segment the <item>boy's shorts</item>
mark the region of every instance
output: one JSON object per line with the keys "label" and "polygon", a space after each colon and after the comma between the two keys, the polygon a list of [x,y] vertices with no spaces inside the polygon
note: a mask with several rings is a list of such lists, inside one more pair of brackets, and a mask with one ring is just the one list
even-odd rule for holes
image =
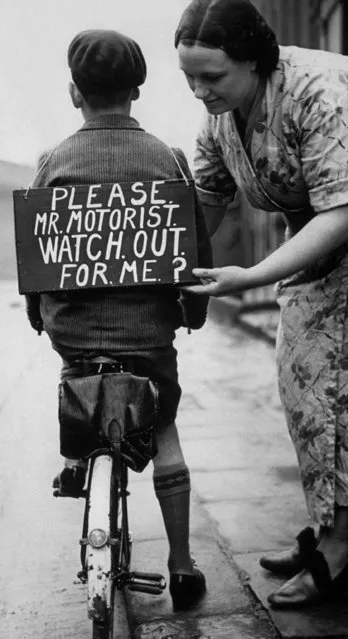
{"label": "boy's shorts", "polygon": [[[158,429],[166,427],[176,419],[177,411],[181,395],[181,388],[178,382],[177,361],[177,352],[175,348],[172,346],[158,348],[147,351],[125,352],[108,352],[106,357],[116,360],[124,365],[124,370],[132,373],[136,375],[150,378],[156,385],[159,395],[159,410]],[[75,356],[71,361],[64,353],[61,375],[62,382],[68,379],[85,376],[85,362],[86,364],[98,354],[85,352],[78,360]],[[102,355],[106,356],[106,354],[99,353],[98,355]]]}

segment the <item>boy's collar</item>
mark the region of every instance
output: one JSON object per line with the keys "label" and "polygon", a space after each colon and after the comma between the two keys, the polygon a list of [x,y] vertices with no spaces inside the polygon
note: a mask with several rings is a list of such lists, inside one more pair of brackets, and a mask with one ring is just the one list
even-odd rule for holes
{"label": "boy's collar", "polygon": [[109,113],[107,114],[98,115],[86,121],[80,130],[103,129],[107,128],[124,129],[131,129],[142,130],[137,120],[130,116],[125,115],[121,114]]}

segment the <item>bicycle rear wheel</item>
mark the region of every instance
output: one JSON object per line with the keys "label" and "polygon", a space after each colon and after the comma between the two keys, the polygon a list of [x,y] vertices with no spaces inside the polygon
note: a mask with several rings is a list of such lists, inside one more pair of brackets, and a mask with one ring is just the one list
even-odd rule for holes
{"label": "bicycle rear wheel", "polygon": [[88,542],[86,554],[86,561],[88,592],[88,614],[93,624],[93,639],[110,639],[112,635],[112,612],[113,590],[112,554],[110,513],[111,513],[111,487],[113,483],[112,475],[113,463],[113,457],[109,454],[102,454],[95,458],[91,466],[88,511]]}
{"label": "bicycle rear wheel", "polygon": [[128,525],[127,491],[128,477],[127,468],[121,460],[121,467],[117,468],[117,463],[115,462],[112,479],[110,501],[111,507],[110,518],[111,534],[115,542],[112,548],[113,573],[115,577],[115,586],[113,594],[112,617],[112,623],[113,639],[131,639],[129,628],[127,610],[125,599],[124,587],[128,581],[131,557],[131,543]]}
{"label": "bicycle rear wheel", "polygon": [[[111,455],[103,454],[96,458],[91,469],[91,474],[89,495],[88,534],[89,545],[87,546],[86,563],[88,579],[88,612],[93,624],[93,639],[130,639],[128,620],[124,594],[124,589],[129,575],[131,555],[131,543],[128,525],[127,492],[128,473],[125,465],[121,462],[120,468]],[[96,539],[106,532],[107,542],[99,548],[91,547],[91,537],[97,530]]]}
{"label": "bicycle rear wheel", "polygon": [[93,620],[93,624],[92,639],[112,639],[113,635],[112,634],[112,624],[111,627],[109,623],[105,622],[100,624],[97,622]]}

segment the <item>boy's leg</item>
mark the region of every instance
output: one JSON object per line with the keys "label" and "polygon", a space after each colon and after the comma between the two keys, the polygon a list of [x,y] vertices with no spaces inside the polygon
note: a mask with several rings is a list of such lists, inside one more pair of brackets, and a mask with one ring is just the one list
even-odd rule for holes
{"label": "boy's leg", "polygon": [[[52,487],[61,489],[62,492],[71,490],[74,492],[79,492],[84,488],[86,472],[88,467],[88,462],[85,460],[68,458],[64,457],[64,468],[58,475],[54,477]],[[77,366],[71,364],[62,357],[61,382],[64,382],[65,380],[81,376],[81,369]]]}
{"label": "boy's leg", "polygon": [[184,459],[175,422],[174,422],[156,432],[156,439],[158,452],[153,461],[154,469],[153,477],[155,492],[160,504],[170,550],[168,565],[171,574],[178,573],[192,575],[193,569],[189,545],[190,490],[190,475]]}

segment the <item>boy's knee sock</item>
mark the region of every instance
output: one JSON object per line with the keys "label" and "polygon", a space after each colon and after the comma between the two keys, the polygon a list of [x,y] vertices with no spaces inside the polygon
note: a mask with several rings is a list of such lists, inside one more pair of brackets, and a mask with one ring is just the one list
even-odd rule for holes
{"label": "boy's knee sock", "polygon": [[186,465],[183,463],[170,466],[156,468],[153,475],[154,486],[156,495],[159,501],[167,534],[170,550],[168,565],[170,573],[192,574],[192,563],[190,555],[189,542],[190,489],[190,477],[189,470]]}

